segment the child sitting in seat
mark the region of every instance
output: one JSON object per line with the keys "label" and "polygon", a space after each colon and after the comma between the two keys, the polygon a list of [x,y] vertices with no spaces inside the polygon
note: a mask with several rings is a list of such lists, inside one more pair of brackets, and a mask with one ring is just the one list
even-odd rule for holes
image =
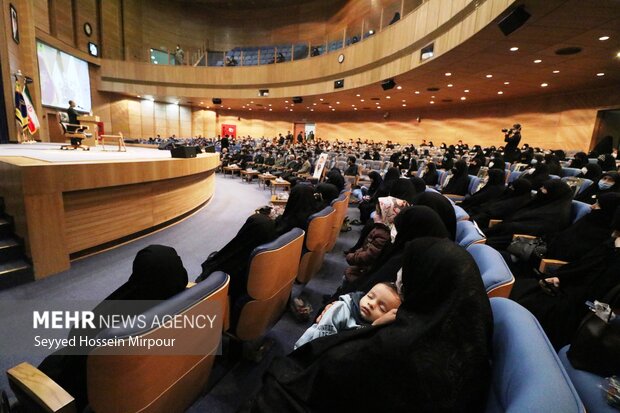
{"label": "child sitting in seat", "polygon": [[362,292],[356,292],[340,296],[338,300],[327,306],[323,312],[312,326],[307,329],[294,346],[295,349],[310,341],[323,336],[332,335],[344,330],[353,329],[375,324],[380,318],[394,316],[397,308],[402,304],[395,283],[377,283],[366,295]]}

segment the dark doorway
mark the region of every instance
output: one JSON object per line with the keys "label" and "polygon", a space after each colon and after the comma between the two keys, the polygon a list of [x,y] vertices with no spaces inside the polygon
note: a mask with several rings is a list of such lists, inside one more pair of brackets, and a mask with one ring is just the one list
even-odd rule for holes
{"label": "dark doorway", "polygon": [[[6,104],[4,98],[4,90],[3,79],[0,75],[0,144],[9,143],[8,128],[8,121],[6,113]],[[2,67],[0,62],[0,73],[2,73]]]}
{"label": "dark doorway", "polygon": [[605,136],[613,136],[613,148],[618,148],[620,143],[620,108],[617,109],[601,110],[597,112],[597,117],[590,149],[594,148]]}

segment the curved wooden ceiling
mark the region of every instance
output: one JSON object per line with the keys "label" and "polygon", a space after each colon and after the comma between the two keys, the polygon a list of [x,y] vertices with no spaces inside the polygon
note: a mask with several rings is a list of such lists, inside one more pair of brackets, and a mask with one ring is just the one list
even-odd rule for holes
{"label": "curved wooden ceiling", "polygon": [[177,2],[187,4],[196,4],[214,8],[239,10],[258,9],[264,9],[280,7],[295,6],[301,5],[307,3],[325,3],[325,5],[332,5],[335,3],[340,3],[345,4],[348,0],[176,0]]}

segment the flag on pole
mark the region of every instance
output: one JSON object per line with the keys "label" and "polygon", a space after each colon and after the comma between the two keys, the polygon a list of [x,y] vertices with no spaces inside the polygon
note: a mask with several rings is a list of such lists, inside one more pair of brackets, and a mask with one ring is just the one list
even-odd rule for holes
{"label": "flag on pole", "polygon": [[23,98],[27,109],[27,126],[29,131],[31,135],[34,135],[37,131],[39,129],[40,125],[39,121],[33,106],[31,102],[32,102],[27,85],[25,85],[24,88]]}
{"label": "flag on pole", "polygon": [[16,82],[15,93],[15,116],[17,121],[19,125],[24,132],[28,127],[28,112],[25,101],[23,95],[20,90],[18,81]]}

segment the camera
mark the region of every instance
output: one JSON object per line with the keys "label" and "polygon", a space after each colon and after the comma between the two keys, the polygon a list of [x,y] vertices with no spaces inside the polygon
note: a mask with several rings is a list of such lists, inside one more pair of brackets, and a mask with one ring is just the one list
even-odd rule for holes
{"label": "camera", "polygon": [[507,133],[512,130],[510,129],[505,128],[500,130],[504,133]]}

